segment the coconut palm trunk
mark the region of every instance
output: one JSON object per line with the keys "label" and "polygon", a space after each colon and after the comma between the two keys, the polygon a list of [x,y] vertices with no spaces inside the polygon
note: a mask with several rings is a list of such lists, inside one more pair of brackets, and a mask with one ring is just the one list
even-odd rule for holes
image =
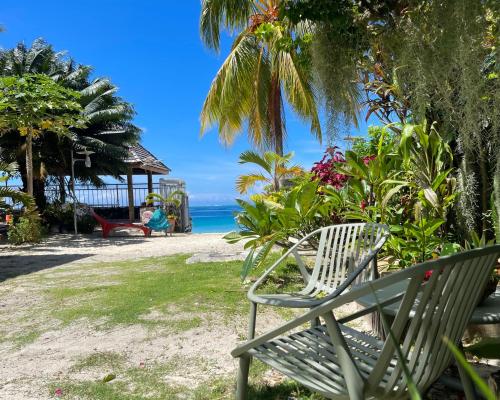
{"label": "coconut palm trunk", "polygon": [[283,144],[284,140],[283,123],[282,109],[281,86],[279,78],[276,73],[272,78],[271,85],[270,102],[269,100],[270,108],[270,117],[272,125],[272,132],[274,143],[273,142],[274,152],[283,157]]}

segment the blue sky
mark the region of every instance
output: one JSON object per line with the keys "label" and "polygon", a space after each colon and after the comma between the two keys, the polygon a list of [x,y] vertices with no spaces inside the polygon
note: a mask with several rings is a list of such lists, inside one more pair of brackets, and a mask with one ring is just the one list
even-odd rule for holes
{"label": "blue sky", "polygon": [[[238,155],[251,147],[243,133],[231,148],[225,148],[219,143],[215,130],[200,138],[199,113],[211,82],[229,49],[230,39],[227,35],[223,38],[223,48],[219,55],[203,47],[199,37],[198,24],[200,8],[200,0],[167,1],[163,0],[150,0],[139,2],[135,0],[87,0],[83,2],[56,0],[2,0],[0,22],[7,30],[0,34],[0,47],[9,49],[22,40],[28,45],[41,36],[57,50],[66,50],[76,62],[94,66],[94,76],[107,76],[120,88],[119,95],[134,105],[137,113],[135,123],[144,130],[142,143],[172,169],[171,177],[186,180],[192,204],[229,204],[237,196],[234,185],[235,178],[246,170],[237,163]],[[291,113],[287,112],[287,136],[286,150],[296,152],[295,161],[307,169],[321,157],[325,145],[320,146],[309,133],[308,128]],[[367,128],[363,125],[359,130],[353,130],[353,135],[363,135]],[[135,177],[138,182],[143,178]]]}

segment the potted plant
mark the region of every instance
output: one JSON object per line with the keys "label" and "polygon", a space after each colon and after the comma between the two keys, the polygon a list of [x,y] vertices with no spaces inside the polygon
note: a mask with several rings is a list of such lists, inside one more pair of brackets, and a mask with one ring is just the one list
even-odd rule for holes
{"label": "potted plant", "polygon": [[167,215],[167,219],[170,226],[167,232],[170,233],[174,232],[177,219],[178,219],[179,211],[181,204],[182,200],[182,196],[184,196],[184,192],[179,190],[171,192],[168,196],[164,197],[160,194],[156,193],[151,193],[146,196],[146,204],[149,206],[154,205],[155,201],[160,202]]}
{"label": "potted plant", "polygon": [[175,214],[169,214],[168,213],[167,218],[169,225],[169,227],[167,232],[171,234],[175,231],[175,228],[177,217]]}

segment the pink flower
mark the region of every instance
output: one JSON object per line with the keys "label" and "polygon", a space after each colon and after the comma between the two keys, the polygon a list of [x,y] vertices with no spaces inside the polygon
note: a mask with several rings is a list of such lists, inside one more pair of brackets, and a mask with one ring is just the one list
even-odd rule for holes
{"label": "pink flower", "polygon": [[364,198],[361,202],[360,207],[363,212],[366,208],[368,204],[368,203]]}
{"label": "pink flower", "polygon": [[367,165],[377,157],[374,155],[369,155],[371,156],[367,156],[363,157],[363,161],[365,165]]}
{"label": "pink flower", "polygon": [[56,388],[54,392],[54,395],[57,397],[61,397],[63,394],[63,392],[61,388]]}
{"label": "pink flower", "polygon": [[424,279],[425,281],[429,280],[432,275],[433,271],[434,270],[429,270],[427,271],[426,271],[424,275]]}
{"label": "pink flower", "polygon": [[349,178],[349,177],[336,171],[338,164],[346,162],[343,154],[339,151],[337,146],[327,148],[324,155],[320,161],[315,163],[311,171],[314,175],[313,180],[318,180],[325,184],[330,185],[337,189],[342,188]]}
{"label": "pink flower", "polygon": [[139,364],[139,368],[145,368],[145,363],[144,362],[140,362]]}

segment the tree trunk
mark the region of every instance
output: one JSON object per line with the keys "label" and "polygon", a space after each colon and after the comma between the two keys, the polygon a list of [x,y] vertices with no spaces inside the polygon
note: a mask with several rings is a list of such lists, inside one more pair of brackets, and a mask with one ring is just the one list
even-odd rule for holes
{"label": "tree trunk", "polygon": [[273,138],[274,152],[282,156],[283,154],[283,136],[282,113],[283,111],[281,105],[282,101],[281,96],[281,87],[279,77],[276,73],[272,78],[271,87],[271,100],[270,104],[271,118],[271,127]]}
{"label": "tree trunk", "polygon": [[33,166],[32,143],[32,133],[30,128],[26,137],[26,166],[27,188],[27,193],[33,197]]}
{"label": "tree trunk", "polygon": [[493,207],[495,207],[495,211],[493,222],[495,226],[494,227],[497,243],[500,243],[500,152],[499,152],[494,170],[494,181],[493,179],[494,187],[494,199],[493,197],[494,202]]}
{"label": "tree trunk", "polygon": [[47,198],[45,192],[45,180],[43,179],[34,179],[33,182],[33,194],[37,207],[40,212],[44,211],[47,205]]}
{"label": "tree trunk", "polygon": [[59,192],[59,200],[61,204],[64,204],[66,201],[66,194],[65,179],[64,175],[60,175],[58,176]]}

